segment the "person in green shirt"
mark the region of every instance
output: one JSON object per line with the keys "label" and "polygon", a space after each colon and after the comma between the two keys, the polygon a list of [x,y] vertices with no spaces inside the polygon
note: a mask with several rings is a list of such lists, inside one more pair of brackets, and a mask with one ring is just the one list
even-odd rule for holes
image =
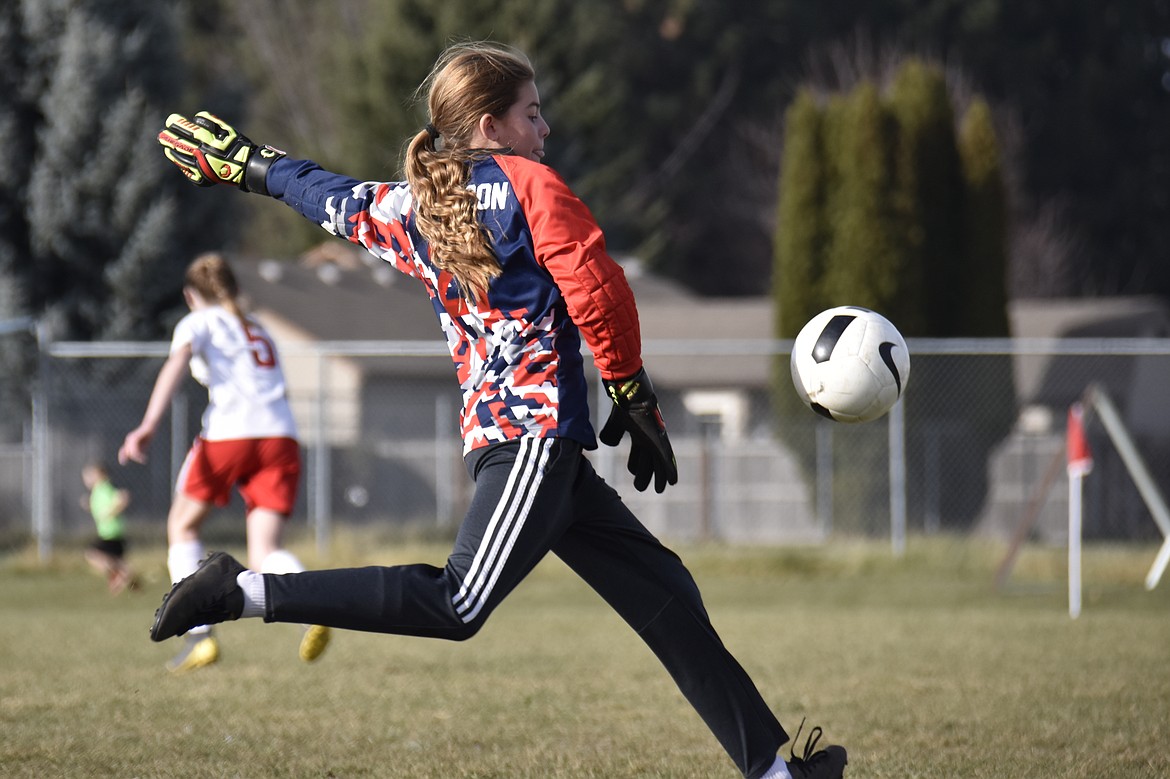
{"label": "person in green shirt", "polygon": [[107,468],[102,462],[90,462],[82,468],[82,480],[89,493],[81,498],[82,507],[90,511],[96,526],[97,536],[85,550],[85,559],[106,577],[110,592],[115,595],[128,588],[133,589],[137,588],[137,580],[126,561],[125,525],[122,514],[129,503],[130,497],[128,490],[116,488],[111,482]]}

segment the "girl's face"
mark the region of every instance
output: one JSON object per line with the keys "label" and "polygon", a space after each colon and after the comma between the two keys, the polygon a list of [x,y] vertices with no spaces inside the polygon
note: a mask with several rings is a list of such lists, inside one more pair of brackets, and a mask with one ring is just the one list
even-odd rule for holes
{"label": "girl's face", "polygon": [[535,83],[530,81],[521,86],[516,102],[501,116],[485,116],[479,124],[488,148],[510,148],[513,154],[538,162],[544,157],[544,141],[551,129],[540,113],[540,98]]}

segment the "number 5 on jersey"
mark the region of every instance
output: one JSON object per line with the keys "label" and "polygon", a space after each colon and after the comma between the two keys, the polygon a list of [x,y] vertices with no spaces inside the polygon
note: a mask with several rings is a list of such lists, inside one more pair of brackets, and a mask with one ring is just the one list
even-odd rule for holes
{"label": "number 5 on jersey", "polygon": [[276,351],[271,342],[262,334],[257,332],[249,325],[245,324],[244,329],[247,338],[250,344],[250,350],[257,365],[263,368],[272,368],[276,366]]}

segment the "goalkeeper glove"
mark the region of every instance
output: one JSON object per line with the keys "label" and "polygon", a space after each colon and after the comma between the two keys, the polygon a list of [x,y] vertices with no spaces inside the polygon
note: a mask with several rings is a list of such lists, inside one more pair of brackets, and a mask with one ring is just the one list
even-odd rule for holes
{"label": "goalkeeper glove", "polygon": [[634,487],[640,491],[645,491],[653,476],[656,492],[663,493],[667,483],[677,484],[677,465],[652,385],[646,371],[642,369],[630,378],[615,380],[602,380],[607,392],[615,404],[607,421],[599,435],[601,441],[610,446],[616,446],[626,432],[630,432],[631,446],[626,469],[634,476]]}
{"label": "goalkeeper glove", "polygon": [[211,186],[218,183],[236,185],[243,191],[267,195],[265,181],[269,167],[285,153],[269,146],[259,146],[217,117],[203,110],[192,119],[173,113],[167,118],[165,128],[157,137],[167,158],[179,167],[189,180],[200,186]]}

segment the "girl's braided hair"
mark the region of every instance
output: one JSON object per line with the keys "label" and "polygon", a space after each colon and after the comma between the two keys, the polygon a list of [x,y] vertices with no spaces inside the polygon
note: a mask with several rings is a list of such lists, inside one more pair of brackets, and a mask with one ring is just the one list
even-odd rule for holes
{"label": "girl's braided hair", "polygon": [[496,43],[475,42],[453,45],[443,53],[418,91],[426,94],[430,123],[409,141],[405,158],[405,175],[414,197],[416,226],[430,244],[430,257],[435,266],[452,274],[467,297],[474,299],[484,296],[490,280],[502,272],[487,235],[477,219],[477,197],[467,186],[470,163],[489,152],[470,148],[471,139],[483,114],[502,116],[515,103],[522,85],[535,79],[535,71],[524,53]]}

